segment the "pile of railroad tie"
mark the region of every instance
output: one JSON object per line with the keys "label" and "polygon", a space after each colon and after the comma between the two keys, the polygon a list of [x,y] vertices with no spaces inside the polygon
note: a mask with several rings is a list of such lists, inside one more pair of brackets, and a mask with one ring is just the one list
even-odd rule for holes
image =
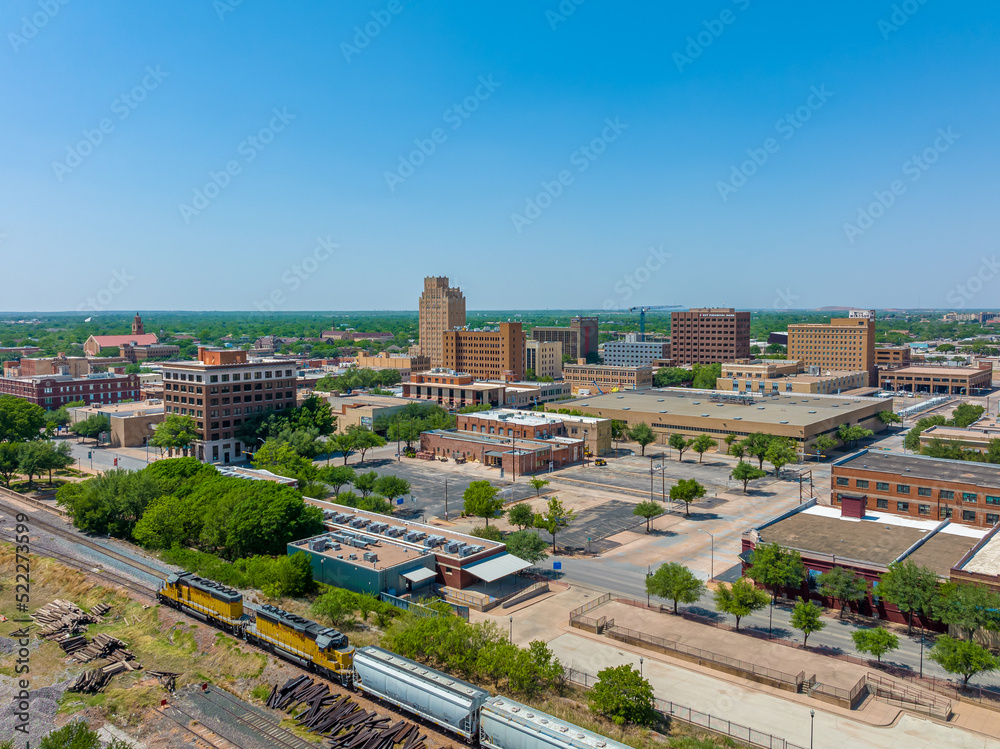
{"label": "pile of railroad tie", "polygon": [[31,618],[41,625],[39,635],[47,639],[53,639],[61,635],[68,634],[72,635],[84,631],[89,624],[100,622],[101,618],[110,610],[110,606],[102,603],[93,607],[89,613],[85,612],[73,603],[60,599],[56,599],[35,611]]}
{"label": "pile of railroad tie", "polygon": [[313,732],[330,737],[330,746],[339,749],[388,749],[400,744],[403,749],[425,749],[426,734],[420,735],[417,725],[401,720],[390,725],[391,718],[379,718],[375,711],[368,712],[347,695],[333,695],[326,684],[315,684],[310,677],[302,676],[288,680],[280,689],[276,683],[266,702],[268,707],[288,712],[300,705],[307,705],[306,709],[298,717],[297,724]]}

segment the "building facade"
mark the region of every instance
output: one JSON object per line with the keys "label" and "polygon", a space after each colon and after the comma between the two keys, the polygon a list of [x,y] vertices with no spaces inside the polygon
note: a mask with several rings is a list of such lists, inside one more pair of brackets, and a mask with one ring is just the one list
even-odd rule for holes
{"label": "building facade", "polygon": [[514,436],[520,439],[545,439],[556,436],[582,440],[587,454],[597,456],[610,453],[612,445],[611,420],[592,417],[566,415],[553,412],[527,412],[507,408],[457,415],[456,428],[463,431],[502,436]]}
{"label": "building facade", "polygon": [[911,359],[911,348],[908,346],[881,346],[875,348],[875,364],[880,370],[885,369],[893,369],[910,365]]}
{"label": "building facade", "polygon": [[907,366],[880,372],[881,386],[887,390],[952,395],[971,395],[992,387],[992,365],[988,363],[973,367],[962,367],[929,365],[919,366]]}
{"label": "building facade", "polygon": [[476,379],[523,380],[525,373],[525,336],[520,323],[501,323],[496,329],[469,330],[465,329],[445,331],[442,335],[442,367],[469,374]]}
{"label": "building facade", "polygon": [[862,496],[869,510],[921,519],[940,520],[949,519],[955,523],[979,527],[991,527],[1000,522],[1000,473],[991,464],[863,450],[832,463],[831,498],[835,506],[841,504],[845,495]]}
{"label": "building facade", "polygon": [[878,372],[875,359],[875,310],[851,310],[848,318],[832,318],[829,324],[804,324],[788,325],[789,339],[787,353],[788,358],[801,360],[807,366],[814,365],[823,369],[838,370],[865,371],[869,377],[867,385],[878,386]]}
{"label": "building facade", "polygon": [[649,366],[619,366],[578,363],[563,365],[564,381],[569,384],[574,395],[585,391],[589,394],[596,394],[600,391],[609,392],[620,390],[638,390],[651,388],[653,381],[653,369]]}
{"label": "building facade", "polygon": [[411,372],[421,372],[430,369],[430,362],[429,357],[421,355],[391,354],[387,352],[381,352],[376,355],[359,354],[356,358],[356,364],[359,368],[382,369],[398,369],[405,380]]}
{"label": "building facade", "polygon": [[671,312],[671,357],[677,365],[708,364],[750,358],[750,312],[738,312],[732,308],[695,308],[685,311]]}
{"label": "building facade", "polygon": [[766,394],[784,393],[823,394],[835,394],[867,386],[868,374],[862,371],[823,371],[816,367],[805,368],[800,361],[786,360],[761,360],[752,359],[722,364],[721,375],[717,380],[716,389],[731,392]]}
{"label": "building facade", "polygon": [[599,337],[597,317],[572,317],[569,327],[538,327],[532,328],[530,337],[534,340],[541,341],[562,343],[563,354],[574,360],[583,358],[589,361],[595,361],[598,354]]}
{"label": "building facade", "polygon": [[563,346],[561,341],[540,341],[531,339],[525,342],[525,369],[534,371],[535,377],[549,377],[555,379],[562,379],[562,364]]}
{"label": "building facade", "polygon": [[471,375],[442,368],[435,368],[428,371],[411,375],[411,380],[402,383],[403,397],[433,402],[447,409],[455,409],[473,405],[490,405],[495,407],[503,405],[505,394],[505,385],[501,383],[476,382]]}
{"label": "building facade", "polygon": [[90,360],[86,357],[67,357],[63,352],[54,357],[32,358],[24,358],[4,363],[4,376],[13,377],[27,377],[31,376],[60,374],[81,377],[91,373]]}
{"label": "building facade", "polygon": [[83,401],[85,405],[108,405],[127,400],[140,400],[139,376],[111,373],[97,373],[78,377],[58,374],[13,378],[0,378],[0,395],[10,395],[24,399],[47,410],[57,409],[68,403]]}
{"label": "building facade", "polygon": [[428,357],[430,367],[444,367],[442,333],[466,325],[466,301],[459,287],[450,287],[448,277],[425,277],[424,282],[424,289],[419,301],[419,354]]}
{"label": "building facade", "polygon": [[144,345],[139,345],[131,343],[119,345],[119,353],[120,357],[134,363],[151,359],[165,359],[177,356],[180,352],[179,346],[159,343]]}
{"label": "building facade", "polygon": [[631,333],[621,340],[607,341],[601,345],[603,364],[614,366],[652,366],[653,362],[671,358],[671,345],[669,341],[659,340],[650,340],[640,341],[637,334]]}
{"label": "building facade", "polygon": [[236,430],[248,417],[271,410],[282,411],[296,406],[296,376],[292,364],[286,361],[263,359],[248,360],[247,352],[240,350],[199,348],[197,362],[163,362],[162,367],[165,413],[191,416],[195,420],[197,438],[193,446],[196,457],[204,462],[227,463],[242,460],[246,447],[236,436]]}

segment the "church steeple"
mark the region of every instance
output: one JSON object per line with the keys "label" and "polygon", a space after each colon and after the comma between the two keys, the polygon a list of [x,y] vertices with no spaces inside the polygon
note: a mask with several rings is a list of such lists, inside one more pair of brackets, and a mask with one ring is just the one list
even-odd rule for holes
{"label": "church steeple", "polygon": [[138,312],[135,315],[132,325],[132,334],[137,336],[144,334],[144,328],[142,320]]}

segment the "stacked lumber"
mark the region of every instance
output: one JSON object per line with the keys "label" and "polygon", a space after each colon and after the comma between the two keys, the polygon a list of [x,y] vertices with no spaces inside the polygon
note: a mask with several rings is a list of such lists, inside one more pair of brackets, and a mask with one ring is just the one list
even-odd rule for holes
{"label": "stacked lumber", "polygon": [[331,738],[330,746],[339,749],[391,749],[398,746],[402,749],[425,749],[426,734],[421,735],[417,726],[402,719],[390,725],[391,719],[378,717],[377,712],[365,710],[348,695],[331,695],[328,685],[321,683],[316,684],[310,677],[301,676],[290,680],[280,688],[275,684],[266,702],[268,707],[291,712],[301,705],[306,706],[297,719],[297,724],[313,732]]}
{"label": "stacked lumber", "polygon": [[67,690],[77,692],[97,692],[102,690],[111,680],[113,676],[123,672],[139,670],[141,666],[136,662],[131,660],[122,660],[110,663],[101,668],[85,671]]}
{"label": "stacked lumber", "polygon": [[103,603],[99,603],[91,608],[89,615],[97,617],[102,617],[111,609],[110,605]]}
{"label": "stacked lumber", "polygon": [[57,599],[40,608],[32,615],[33,619],[41,625],[39,632],[40,636],[50,639],[65,634],[77,634],[85,629],[88,624],[100,622],[100,618],[96,615],[88,614],[71,602]]}
{"label": "stacked lumber", "polygon": [[[112,661],[123,661],[135,659],[135,655],[126,649],[126,643],[118,639],[105,634],[99,634],[83,647],[77,649],[71,653],[74,659],[79,662],[84,663],[101,658],[106,658]],[[64,641],[57,641],[61,646]]]}
{"label": "stacked lumber", "polygon": [[160,683],[165,689],[171,693],[175,691],[175,687],[176,677],[180,675],[180,673],[152,671],[146,671],[149,676],[157,678]]}

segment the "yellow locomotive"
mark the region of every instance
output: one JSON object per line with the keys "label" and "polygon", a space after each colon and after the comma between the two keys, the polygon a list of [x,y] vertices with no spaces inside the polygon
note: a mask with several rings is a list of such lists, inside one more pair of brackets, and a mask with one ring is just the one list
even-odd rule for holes
{"label": "yellow locomotive", "polygon": [[244,607],[242,594],[237,590],[187,572],[169,575],[156,593],[158,600],[288,660],[298,664],[332,680],[350,686],[354,671],[353,664],[354,648],[350,646],[347,636],[335,629],[326,627],[271,605],[256,607],[249,604]]}

